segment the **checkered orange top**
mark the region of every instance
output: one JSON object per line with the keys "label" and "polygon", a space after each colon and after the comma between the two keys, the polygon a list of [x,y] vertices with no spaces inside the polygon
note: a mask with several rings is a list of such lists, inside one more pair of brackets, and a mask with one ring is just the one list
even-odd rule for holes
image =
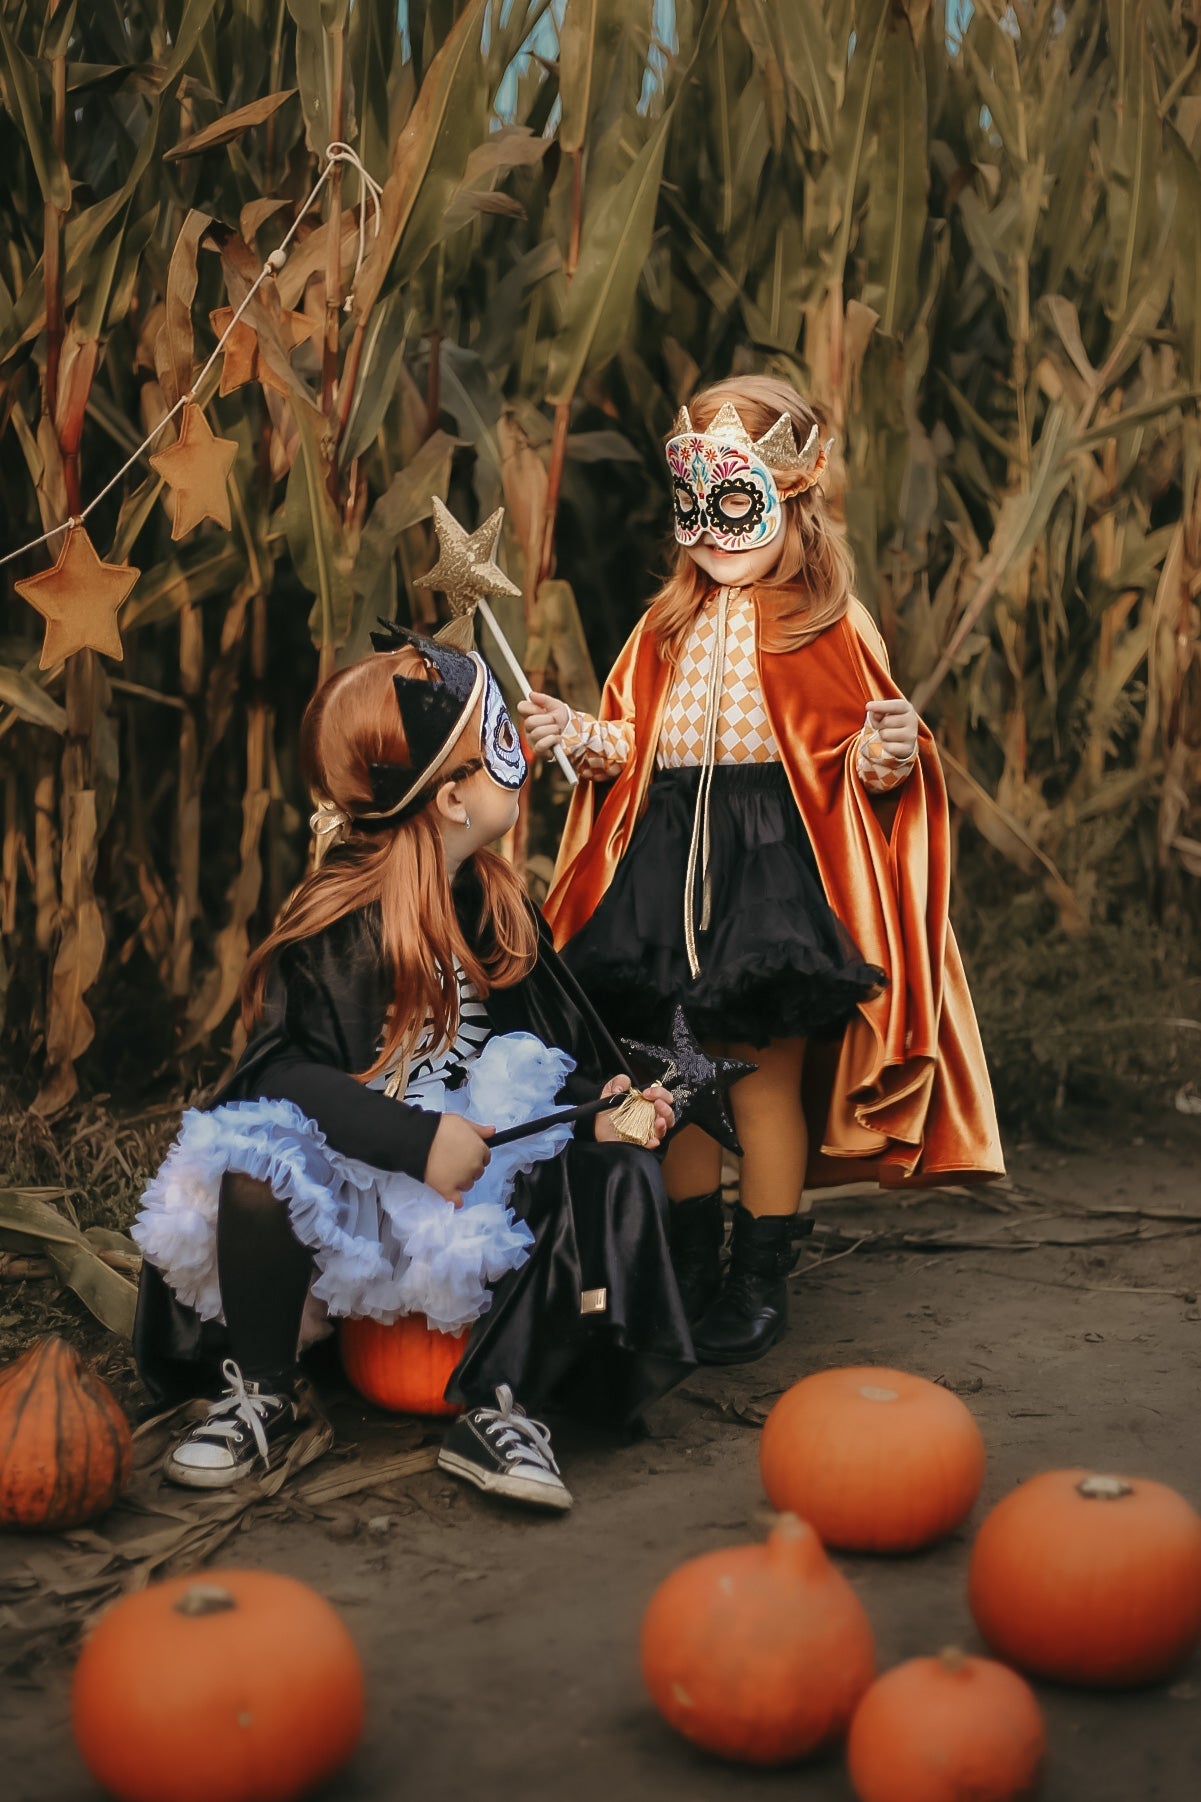
{"label": "checkered orange top", "polygon": [[[729,594],[724,670],[714,758],[718,764],[779,762],[779,753],[765,709],[755,664],[755,622],[751,591],[742,589]],[[680,660],[664,714],[656,760],[657,768],[695,767],[703,762],[707,681],[717,638],[717,594],[704,602]],[[571,710],[562,740],[566,753],[583,778],[607,781],[619,771],[634,750],[634,721],[598,721],[589,715]],[[875,726],[865,725],[856,753],[856,773],[871,792],[884,792],[895,787],[911,773],[915,757],[899,764],[884,747]]]}

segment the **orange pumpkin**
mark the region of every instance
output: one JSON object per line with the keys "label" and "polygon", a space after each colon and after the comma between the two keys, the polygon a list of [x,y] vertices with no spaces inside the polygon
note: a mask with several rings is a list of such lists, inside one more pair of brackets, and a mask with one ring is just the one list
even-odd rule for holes
{"label": "orange pumpkin", "polygon": [[1201,1636],[1201,1517],[1175,1490],[1155,1482],[1103,1476],[1078,1469],[1043,1473],[1024,1483],[989,1512],[971,1554],[968,1601],[981,1634],[998,1654],[1032,1673],[1062,1681],[1110,1688],[1141,1684],[1166,1678],[1183,1664]]}
{"label": "orange pumpkin", "polygon": [[703,1555],[678,1568],[656,1591],[644,1617],[641,1639],[641,1668],[652,1700],[667,1722],[683,1735],[718,1756],[760,1765],[778,1765],[803,1758],[840,1738],[875,1671],[874,1644],[868,1617],[845,1579],[832,1567],[813,1528],[792,1516],[784,1516],[763,1546],[743,1546]]}
{"label": "orange pumpkin", "polygon": [[871,1552],[908,1552],[947,1535],[967,1517],[979,1493],[985,1466],[984,1442],[971,1412],[955,1394],[923,1378],[886,1368],[849,1367],[827,1370],[803,1379],[780,1398],[764,1425],[760,1448],[762,1481],[774,1507],[809,1520],[825,1544],[844,1549]]}
{"label": "orange pumpkin", "polygon": [[68,1528],[93,1519],[114,1503],[129,1477],[132,1453],[130,1428],[121,1409],[104,1380],[82,1364],[76,1352],[59,1337],[43,1340],[0,1372],[0,1526],[47,1530]]}
{"label": "orange pumpkin", "polygon": [[431,1416],[451,1416],[462,1410],[444,1399],[444,1389],[463,1355],[469,1330],[451,1335],[432,1328],[422,1315],[411,1315],[386,1325],[367,1319],[347,1319],[341,1323],[340,1340],[342,1361],[348,1379],[367,1400],[392,1411]]}
{"label": "orange pumpkin", "polygon": [[1035,1794],[1046,1748],[1045,1728],[1039,1707],[1028,1685],[1006,1666],[951,1648],[935,1658],[914,1658],[875,1681],[856,1711],[847,1742],[849,1773],[859,1802],[1015,1802]]}
{"label": "orange pumpkin", "polygon": [[310,1794],[346,1762],[361,1736],[364,1711],[363,1672],[352,1640],[335,1610],[312,1590],[290,1577],[259,1571],[226,1571],[170,1580],[124,1598],[101,1617],[78,1659],[72,1687],[72,1724],[78,1748],[92,1776],[116,1802],[286,1802]]}

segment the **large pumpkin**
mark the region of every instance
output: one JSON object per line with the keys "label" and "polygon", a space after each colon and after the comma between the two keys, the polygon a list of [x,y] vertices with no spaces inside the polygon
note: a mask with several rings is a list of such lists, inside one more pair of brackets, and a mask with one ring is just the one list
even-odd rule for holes
{"label": "large pumpkin", "polygon": [[450,1416],[461,1410],[444,1399],[445,1388],[464,1351],[469,1331],[451,1335],[432,1329],[422,1315],[411,1315],[386,1325],[367,1319],[348,1319],[341,1322],[340,1339],[342,1362],[349,1380],[364,1397],[387,1410],[430,1416]]}
{"label": "large pumpkin", "polygon": [[812,1523],[823,1543],[850,1551],[908,1552],[945,1536],[964,1520],[974,1504],[983,1479],[985,1456],[982,1436],[969,1410],[953,1393],[925,1379],[887,1368],[848,1367],[827,1370],[803,1379],[780,1398],[765,1423],[760,1444],[761,1473],[768,1496],[776,1509],[793,1512]]}
{"label": "large pumpkin", "polygon": [[858,1802],[1016,1802],[1035,1793],[1047,1744],[1041,1711],[1028,1685],[1006,1666],[950,1648],[937,1657],[915,1658],[891,1670],[871,1686],[855,1714],[846,1747],[850,1774]]}
{"label": "large pumpkin", "polygon": [[0,1526],[47,1530],[65,1529],[89,1521],[113,1505],[129,1477],[132,1451],[129,1424],[108,1387],[60,1337],[40,1341],[0,1373]]}
{"label": "large pumpkin", "polygon": [[767,1766],[798,1760],[840,1738],[874,1673],[874,1642],[867,1616],[846,1580],[833,1568],[811,1526],[787,1515],[775,1527],[765,1545],[736,1547],[707,1554],[680,1566],[655,1592],[644,1618],[641,1640],[642,1672],[653,1702],[670,1725],[705,1749],[726,1758]]}
{"label": "large pumpkin", "polygon": [[1201,1636],[1201,1517],[1175,1490],[1155,1482],[1098,1475],[1079,1469],[1043,1473],[1025,1482],[992,1510],[981,1526],[969,1564],[969,1602],[980,1632],[998,1654],[1030,1672],[1061,1681],[1106,1687],[1136,1685],[1166,1678],[1183,1664]]}
{"label": "large pumpkin", "polygon": [[89,1772],[116,1802],[291,1802],[325,1783],[347,1760],[361,1736],[364,1708],[363,1672],[353,1642],[336,1612],[324,1599],[291,1577],[256,1571],[224,1571],[174,1579],[122,1599],[101,1617],[78,1659],[72,1689],[72,1727]]}

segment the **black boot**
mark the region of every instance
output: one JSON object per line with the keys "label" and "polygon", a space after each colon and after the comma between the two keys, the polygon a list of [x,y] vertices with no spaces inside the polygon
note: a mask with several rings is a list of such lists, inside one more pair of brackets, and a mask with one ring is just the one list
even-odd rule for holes
{"label": "black boot", "polygon": [[670,1217],[671,1258],[686,1317],[690,1325],[695,1325],[717,1299],[721,1283],[720,1254],[724,1237],[724,1213],[720,1189],[671,1204]]}
{"label": "black boot", "polygon": [[783,1335],[787,1322],[787,1276],[795,1267],[799,1254],[796,1242],[812,1230],[813,1221],[807,1215],[756,1218],[740,1205],[735,1213],[729,1266],[723,1291],[694,1330],[694,1345],[699,1361],[708,1364],[730,1364],[752,1361],[763,1355]]}

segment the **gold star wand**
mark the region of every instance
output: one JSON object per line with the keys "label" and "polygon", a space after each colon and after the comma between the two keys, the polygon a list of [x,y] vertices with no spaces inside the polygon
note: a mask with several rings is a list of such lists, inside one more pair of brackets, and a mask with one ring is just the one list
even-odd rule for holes
{"label": "gold star wand", "polygon": [[[437,636],[461,650],[468,651],[474,646],[474,614],[480,611],[524,699],[530,699],[531,689],[526,674],[495,617],[488,600],[489,595],[520,596],[521,590],[504,574],[494,559],[505,510],[499,507],[474,533],[468,534],[438,497],[433,498],[433,516],[439,551],[438,563],[424,576],[417,578],[418,585],[444,592],[454,619]],[[555,759],[568,782],[574,787],[579,780],[560,744],[554,747]]]}

